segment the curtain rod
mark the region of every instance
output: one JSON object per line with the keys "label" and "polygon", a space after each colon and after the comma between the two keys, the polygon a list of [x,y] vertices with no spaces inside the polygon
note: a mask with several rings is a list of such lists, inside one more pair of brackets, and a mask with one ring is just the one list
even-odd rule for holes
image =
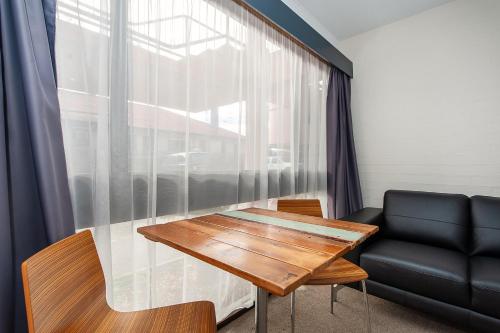
{"label": "curtain rod", "polygon": [[353,76],[353,63],[336,48],[293,11],[280,0],[232,0],[247,9],[253,14],[257,16],[299,45],[307,50],[322,61],[331,65],[341,70],[352,78]]}

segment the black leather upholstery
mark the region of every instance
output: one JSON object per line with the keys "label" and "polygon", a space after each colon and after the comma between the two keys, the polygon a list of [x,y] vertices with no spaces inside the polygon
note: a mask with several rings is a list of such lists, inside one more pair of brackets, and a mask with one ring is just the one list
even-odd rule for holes
{"label": "black leather upholstery", "polygon": [[478,312],[492,316],[496,318],[500,319],[500,259],[489,257],[481,257],[477,256],[471,258],[471,264],[470,268],[471,274],[471,299],[472,309]]}
{"label": "black leather upholstery", "polygon": [[471,212],[473,232],[472,233],[472,242],[471,255],[484,255],[500,257],[500,198],[487,197],[481,196],[475,196],[471,198]]}
{"label": "black leather upholstery", "polygon": [[462,195],[401,191],[386,191],[382,216],[376,214],[367,218],[374,209],[365,209],[342,219],[364,223],[377,224],[381,229],[377,236],[373,237],[356,251],[349,253],[345,258],[359,263],[368,273],[370,277],[367,283],[369,293],[448,319],[454,323],[479,332],[500,332],[500,198],[475,196],[470,199]]}
{"label": "black leather upholstery", "polygon": [[390,190],[386,192],[384,199],[384,206],[385,232],[387,237],[449,248],[466,252],[467,248],[467,238],[469,222],[469,199],[463,195]]}
{"label": "black leather upholstery", "polygon": [[468,256],[459,252],[421,244],[387,239],[383,239],[368,247],[361,255],[361,266],[370,274],[370,280],[382,283],[404,290],[459,306],[468,306],[469,300],[468,273]]}
{"label": "black leather upholstery", "polygon": [[500,332],[500,320],[474,311],[470,311],[469,316],[469,322],[468,327],[474,331],[472,332],[485,333],[496,333]]}
{"label": "black leather upholstery", "polygon": [[[372,295],[389,300],[396,303],[413,308],[432,315],[436,317],[442,318],[450,321],[450,323],[456,325],[461,328],[469,326],[469,310],[459,306],[455,306],[407,291],[370,280],[367,280],[367,291]],[[484,333],[488,331],[480,331]]]}
{"label": "black leather upholstery", "polygon": [[383,222],[383,210],[379,208],[368,207],[359,210],[348,216],[342,218],[342,220],[349,221],[357,222],[365,224],[382,226]]}

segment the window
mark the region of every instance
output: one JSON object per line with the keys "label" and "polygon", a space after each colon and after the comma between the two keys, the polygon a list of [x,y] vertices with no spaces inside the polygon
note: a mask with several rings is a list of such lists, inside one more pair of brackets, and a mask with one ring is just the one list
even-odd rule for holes
{"label": "window", "polygon": [[[110,233],[111,244],[101,246],[100,254],[109,259],[107,271],[112,275],[114,304],[124,310],[189,300],[189,293],[163,289],[168,296],[160,297],[152,290],[173,277],[159,274],[168,270],[164,265],[183,259],[182,269],[189,260],[158,249],[153,253],[134,231],[135,227],[148,223],[158,223],[243,205],[267,205],[268,199],[291,195],[318,196],[326,190],[326,151],[325,132],[326,93],[321,84],[328,81],[329,67],[265,22],[231,0],[58,0],[57,53],[58,77],[66,155],[77,228],[95,227],[97,233]],[[251,296],[241,283],[231,280],[235,287],[230,291],[214,288],[206,298],[216,301],[219,316],[230,312],[233,306],[247,301]],[[134,284],[133,294],[128,294],[119,286]],[[148,272],[152,260],[157,271]],[[129,265],[129,258],[138,258]]]}

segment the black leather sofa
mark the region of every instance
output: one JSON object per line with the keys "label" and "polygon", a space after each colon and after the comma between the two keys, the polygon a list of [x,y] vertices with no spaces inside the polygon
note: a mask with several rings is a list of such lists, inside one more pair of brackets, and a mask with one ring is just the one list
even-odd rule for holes
{"label": "black leather sofa", "polygon": [[370,294],[444,318],[455,324],[472,331],[485,332],[500,332],[500,198],[481,196],[468,197],[464,195],[390,190],[385,193],[383,209],[365,208],[342,219],[350,221],[379,225],[380,229],[379,233],[354,252],[350,253],[346,258],[362,266],[368,273],[367,289]]}

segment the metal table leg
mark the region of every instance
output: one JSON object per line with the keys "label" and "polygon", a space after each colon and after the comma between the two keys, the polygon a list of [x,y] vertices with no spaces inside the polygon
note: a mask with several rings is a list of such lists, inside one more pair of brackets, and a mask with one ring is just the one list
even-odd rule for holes
{"label": "metal table leg", "polygon": [[267,333],[267,311],[268,295],[268,291],[257,286],[257,294],[255,308],[255,315],[256,333]]}
{"label": "metal table leg", "polygon": [[295,292],[294,290],[291,294],[291,332],[294,333],[295,331]]}

